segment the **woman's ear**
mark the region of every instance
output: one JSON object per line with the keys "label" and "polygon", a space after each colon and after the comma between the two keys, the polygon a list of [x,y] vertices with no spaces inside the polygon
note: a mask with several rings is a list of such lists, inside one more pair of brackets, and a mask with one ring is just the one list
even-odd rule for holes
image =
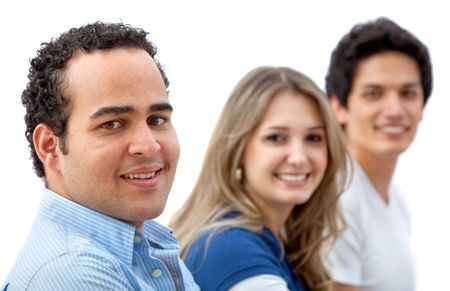
{"label": "woman's ear", "polygon": [[345,126],[347,122],[347,109],[343,106],[340,103],[337,97],[338,96],[333,95],[331,96],[330,97],[330,103],[333,110],[334,111],[338,121],[340,124]]}
{"label": "woman's ear", "polygon": [[61,152],[58,148],[59,146],[60,138],[56,136],[51,128],[47,125],[41,123],[37,125],[33,133],[33,141],[36,153],[43,164],[46,171],[59,171],[60,169],[59,161]]}

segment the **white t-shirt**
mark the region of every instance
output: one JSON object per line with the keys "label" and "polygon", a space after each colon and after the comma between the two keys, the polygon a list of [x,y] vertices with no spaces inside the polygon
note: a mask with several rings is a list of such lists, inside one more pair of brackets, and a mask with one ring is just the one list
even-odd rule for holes
{"label": "white t-shirt", "polygon": [[340,197],[340,205],[347,224],[347,228],[327,256],[330,264],[333,280],[338,283],[359,286],[361,291],[415,291],[415,280],[414,261],[411,248],[411,226],[409,213],[405,202],[396,189],[391,186],[389,190],[389,201],[387,205],[377,192],[360,166],[355,162],[355,173],[349,189]]}
{"label": "white t-shirt", "polygon": [[228,291],[246,291],[250,290],[267,291],[289,291],[286,281],[281,277],[269,274],[264,274],[266,275],[261,275],[253,276],[249,278],[245,279],[234,285]]}

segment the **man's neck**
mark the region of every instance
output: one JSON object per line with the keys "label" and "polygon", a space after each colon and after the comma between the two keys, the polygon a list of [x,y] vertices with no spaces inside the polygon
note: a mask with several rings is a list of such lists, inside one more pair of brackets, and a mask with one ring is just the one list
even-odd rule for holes
{"label": "man's neck", "polygon": [[353,156],[362,168],[370,181],[380,196],[385,202],[387,205],[389,202],[389,188],[397,163],[398,157],[382,157],[368,153],[356,152],[352,152]]}

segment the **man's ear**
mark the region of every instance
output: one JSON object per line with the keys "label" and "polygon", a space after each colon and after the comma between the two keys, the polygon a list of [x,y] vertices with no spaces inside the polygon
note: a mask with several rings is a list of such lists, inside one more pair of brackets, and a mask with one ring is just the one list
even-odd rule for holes
{"label": "man's ear", "polygon": [[347,109],[343,106],[340,103],[336,95],[331,95],[330,98],[330,103],[333,110],[334,111],[339,123],[342,125],[346,125],[347,121]]}
{"label": "man's ear", "polygon": [[46,170],[59,171],[60,169],[59,161],[61,154],[59,147],[60,138],[55,135],[53,131],[50,127],[42,123],[37,125],[33,133],[33,141],[36,153],[43,164]]}

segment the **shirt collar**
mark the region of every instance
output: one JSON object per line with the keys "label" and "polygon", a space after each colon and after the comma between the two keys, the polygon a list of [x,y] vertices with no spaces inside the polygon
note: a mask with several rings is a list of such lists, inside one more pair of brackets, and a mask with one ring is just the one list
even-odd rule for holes
{"label": "shirt collar", "polygon": [[[76,231],[97,242],[126,264],[131,266],[132,262],[134,242],[135,235],[141,234],[133,226],[109,216],[91,209],[67,199],[49,189],[45,188],[39,215],[45,219],[50,220]],[[149,242],[151,246],[163,249],[178,249],[178,245],[177,241],[173,236],[171,230],[152,220],[144,221],[144,236]]]}
{"label": "shirt collar", "polygon": [[153,247],[164,249],[173,249],[178,250],[179,248],[178,240],[173,236],[173,231],[169,228],[164,226],[153,220],[148,220],[144,222],[144,235],[149,242]]}

